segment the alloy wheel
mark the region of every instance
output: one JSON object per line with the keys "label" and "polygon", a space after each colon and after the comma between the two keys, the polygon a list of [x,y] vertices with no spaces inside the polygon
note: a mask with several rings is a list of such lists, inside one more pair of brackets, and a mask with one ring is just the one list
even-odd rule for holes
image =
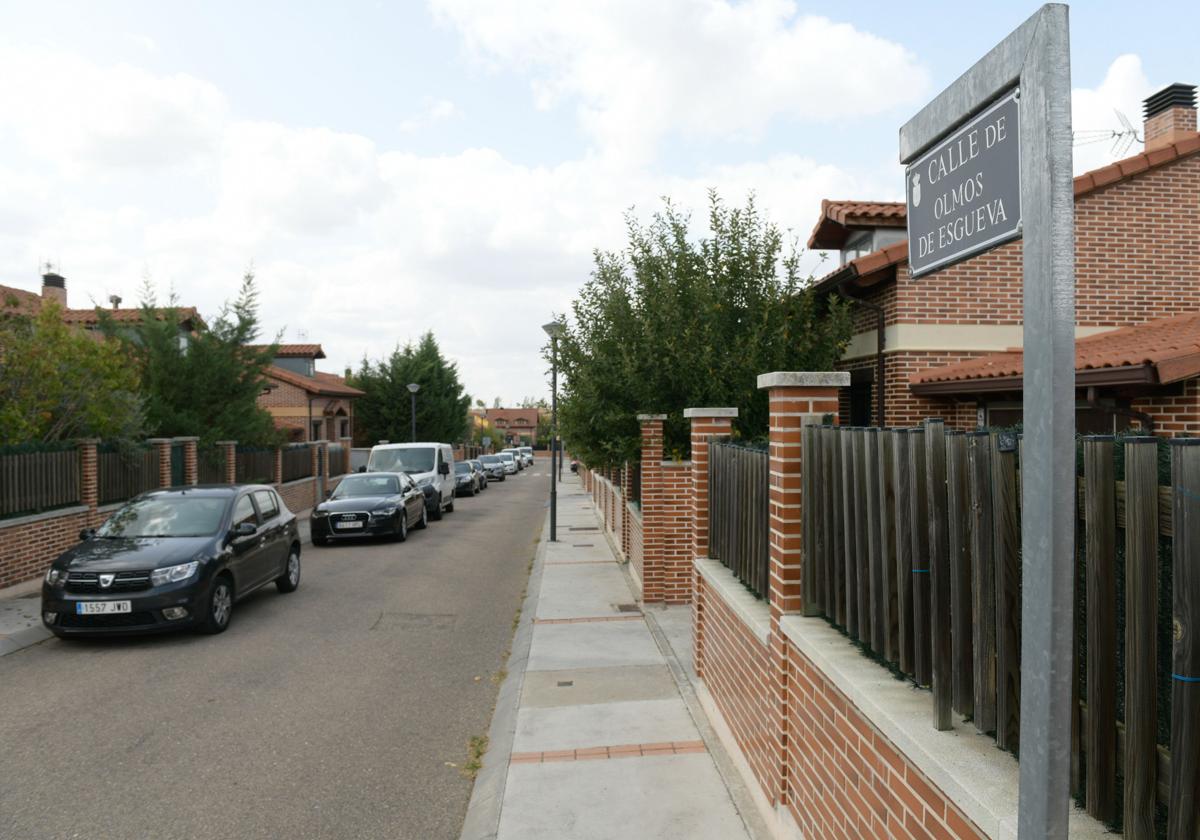
{"label": "alloy wheel", "polygon": [[[223,627],[228,623],[232,608],[232,594],[227,583],[222,581],[217,584],[212,597],[212,616],[215,623],[218,627]],[[297,562],[297,575],[298,573],[298,560]]]}

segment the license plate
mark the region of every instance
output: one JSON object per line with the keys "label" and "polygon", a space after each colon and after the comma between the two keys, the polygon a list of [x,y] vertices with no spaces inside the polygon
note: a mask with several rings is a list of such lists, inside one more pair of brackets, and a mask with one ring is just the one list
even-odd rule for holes
{"label": "license plate", "polygon": [[94,602],[76,602],[76,613],[83,615],[95,615],[131,613],[131,601],[102,601]]}
{"label": "license plate", "polygon": [[359,529],[363,527],[363,521],[348,521],[346,522],[336,522],[334,527],[341,529]]}

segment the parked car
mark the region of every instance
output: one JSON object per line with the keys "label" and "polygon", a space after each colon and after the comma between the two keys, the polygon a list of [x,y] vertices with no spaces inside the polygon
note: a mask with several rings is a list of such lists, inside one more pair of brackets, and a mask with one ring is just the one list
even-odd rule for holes
{"label": "parked car", "polygon": [[517,457],[510,450],[505,450],[498,453],[496,457],[500,458],[504,465],[505,475],[512,475],[517,473],[520,468],[518,464]]}
{"label": "parked car", "polygon": [[518,448],[525,460],[527,466],[533,466],[535,457],[532,446],[523,446]]}
{"label": "parked car", "polygon": [[479,477],[469,461],[455,462],[456,486],[456,494],[474,497],[480,491],[479,483]]}
{"label": "parked car", "polygon": [[325,546],[332,540],[369,536],[388,535],[399,541],[407,540],[409,528],[425,528],[428,522],[428,513],[424,492],[411,477],[403,473],[372,472],[345,476],[326,500],[314,507],[310,520],[310,533],[314,546]]}
{"label": "parked car", "polygon": [[282,594],[294,591],[299,586],[301,541],[296,519],[272,488],[259,485],[211,486],[161,489],[135,497],[112,514],[99,528],[80,531],[81,542],[55,559],[43,579],[41,606],[43,623],[59,637],[99,634],[151,633],[190,627],[206,633],[220,633],[229,626],[236,601],[272,582]]}
{"label": "parked car", "polygon": [[489,480],[504,481],[508,473],[505,462],[499,455],[493,454],[482,455],[478,459],[483,466]]}
{"label": "parked car", "polygon": [[481,461],[477,459],[472,459],[468,462],[473,466],[477,473],[479,481],[479,486],[481,490],[486,490],[488,485],[489,478],[488,473],[485,469]]}
{"label": "parked car", "polygon": [[510,455],[514,460],[516,467],[518,471],[523,470],[525,466],[524,458],[518,450],[512,446],[503,450],[499,454],[502,456],[506,454]]}
{"label": "parked car", "polygon": [[444,512],[453,512],[456,486],[453,450],[448,444],[427,442],[423,443],[383,444],[372,447],[365,472],[404,472],[412,478],[425,493],[429,519],[440,520]]}

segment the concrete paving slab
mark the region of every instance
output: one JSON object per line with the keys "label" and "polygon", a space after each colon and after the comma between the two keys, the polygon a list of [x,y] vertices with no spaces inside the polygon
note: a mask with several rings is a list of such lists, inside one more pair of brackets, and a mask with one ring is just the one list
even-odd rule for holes
{"label": "concrete paving slab", "polygon": [[694,667],[692,609],[690,605],[673,605],[669,606],[655,606],[648,610],[666,637],[676,657],[685,671],[690,681],[694,684],[699,680]]}
{"label": "concrete paving slab", "polygon": [[537,613],[538,618],[568,618],[616,615],[620,613],[615,605],[634,602],[618,565],[613,563],[601,564],[555,565],[548,563],[544,569]]}
{"label": "concrete paving slab", "polygon": [[521,707],[512,751],[521,752],[559,750],[638,743],[654,743],[699,740],[699,733],[682,701],[677,694],[674,698],[538,708]]}
{"label": "concrete paving slab", "polygon": [[549,625],[535,625],[528,667],[529,671],[616,666],[663,665],[665,661],[643,621],[622,621]]}
{"label": "concrete paving slab", "polygon": [[605,760],[516,764],[510,767],[497,840],[627,840],[632,837],[659,840],[735,840],[747,837],[746,830],[708,754],[692,754]]}
{"label": "concrete paving slab", "polygon": [[547,707],[627,701],[662,699],[679,696],[668,666],[652,666],[589,668],[531,672],[526,675],[520,700],[521,708]]}

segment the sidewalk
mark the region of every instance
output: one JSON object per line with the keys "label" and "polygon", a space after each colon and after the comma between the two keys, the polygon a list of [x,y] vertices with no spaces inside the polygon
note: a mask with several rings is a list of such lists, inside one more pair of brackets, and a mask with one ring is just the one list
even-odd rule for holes
{"label": "sidewalk", "polygon": [[[558,495],[558,543],[549,543],[547,522],[490,733],[490,744],[473,793],[463,833],[464,840],[545,840],[619,838],[675,838],[729,840],[752,837],[735,802],[749,803],[735,774],[717,770],[730,765],[694,701],[689,705],[690,630],[685,657],[676,656],[657,622],[644,617],[593,511],[591,499],[574,476],[565,476]],[[688,617],[675,610],[665,625],[682,648]]]}

